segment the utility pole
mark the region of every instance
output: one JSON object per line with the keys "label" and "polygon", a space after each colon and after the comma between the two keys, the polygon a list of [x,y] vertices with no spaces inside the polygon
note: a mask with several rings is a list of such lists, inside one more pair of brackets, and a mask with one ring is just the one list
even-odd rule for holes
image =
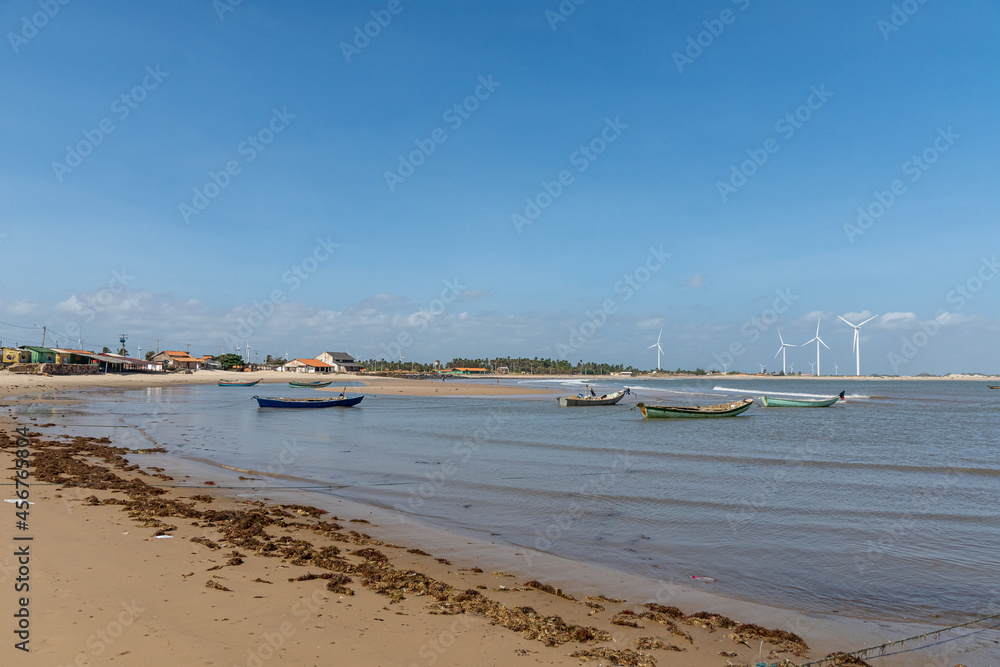
{"label": "utility pole", "polygon": [[156,345],[156,354],[159,354],[159,345],[160,339],[155,339]]}
{"label": "utility pole", "polygon": [[43,335],[41,347],[44,347],[45,345],[46,326],[43,326]]}
{"label": "utility pole", "polygon": [[124,356],[126,352],[125,345],[125,343],[128,337],[127,334],[123,333],[120,336],[121,350],[121,354]]}

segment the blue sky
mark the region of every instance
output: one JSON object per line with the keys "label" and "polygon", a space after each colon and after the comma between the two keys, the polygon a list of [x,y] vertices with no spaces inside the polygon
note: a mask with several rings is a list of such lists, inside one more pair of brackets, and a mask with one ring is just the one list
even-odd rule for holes
{"label": "blue sky", "polygon": [[[778,334],[798,345],[812,337],[821,318],[824,373],[853,367],[851,322],[879,315],[862,329],[862,373],[999,372],[998,188],[1000,9],[992,2],[761,2],[757,0],[669,3],[548,2],[269,2],[85,3],[12,0],[0,9],[0,67],[7,92],[0,101],[0,335],[5,343],[40,343],[43,324],[65,345],[113,346],[121,331],[136,345],[214,354],[239,340],[264,354],[314,356],[324,349],[426,362],[466,356],[544,356],[655,366],[654,343],[662,327],[663,368],[777,369]],[[788,360],[807,373],[816,353],[793,348]]]}

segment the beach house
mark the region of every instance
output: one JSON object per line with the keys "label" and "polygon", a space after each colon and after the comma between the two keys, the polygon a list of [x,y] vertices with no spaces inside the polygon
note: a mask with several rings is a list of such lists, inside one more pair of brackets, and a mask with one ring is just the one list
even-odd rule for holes
{"label": "beach house", "polygon": [[330,352],[326,351],[314,358],[329,365],[333,368],[332,372],[339,373],[357,372],[361,370],[361,365],[349,354],[345,352]]}
{"label": "beach house", "polygon": [[189,353],[185,351],[164,351],[153,356],[152,361],[162,363],[164,368],[171,368],[175,370],[197,370],[202,367],[204,359],[191,357]]}
{"label": "beach house", "polygon": [[282,366],[283,370],[288,372],[311,373],[329,373],[333,372],[333,366],[325,362],[315,359],[293,359]]}

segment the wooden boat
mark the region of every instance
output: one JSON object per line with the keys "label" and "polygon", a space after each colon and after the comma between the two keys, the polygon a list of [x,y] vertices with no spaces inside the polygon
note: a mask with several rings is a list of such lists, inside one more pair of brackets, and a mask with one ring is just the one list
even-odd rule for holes
{"label": "wooden boat", "polygon": [[706,406],[677,406],[647,405],[639,401],[637,405],[645,418],[715,418],[736,416],[746,411],[753,403],[753,398],[747,398],[736,402]]}
{"label": "wooden boat", "polygon": [[318,381],[310,382],[292,381],[288,383],[291,387],[304,388],[320,388],[327,387],[332,384],[332,381]]}
{"label": "wooden boat", "polygon": [[779,398],[763,396],[761,399],[764,407],[828,407],[840,400],[845,400],[844,391],[837,396],[820,399],[797,399]]}
{"label": "wooden boat", "polygon": [[255,395],[252,398],[256,399],[260,408],[315,408],[338,407],[350,407],[359,404],[365,395],[337,397],[335,398],[307,398],[303,399],[293,398],[271,397],[260,397]]}
{"label": "wooden boat", "polygon": [[615,405],[630,391],[626,388],[612,394],[607,394],[600,396],[592,396],[580,395],[564,397],[559,397],[558,402],[561,407],[578,406],[594,406]]}
{"label": "wooden boat", "polygon": [[218,381],[218,386],[239,386],[244,387],[249,386],[253,386],[257,384],[261,381],[260,379],[253,381],[248,381],[244,382],[240,381],[230,381],[222,380]]}
{"label": "wooden boat", "polygon": [[1000,389],[1000,386],[998,386],[988,385],[988,388],[993,389]]}

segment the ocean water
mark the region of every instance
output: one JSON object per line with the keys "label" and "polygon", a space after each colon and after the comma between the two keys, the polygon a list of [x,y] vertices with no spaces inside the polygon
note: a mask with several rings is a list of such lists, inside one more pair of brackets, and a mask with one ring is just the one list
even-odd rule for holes
{"label": "ocean water", "polygon": [[[102,433],[135,448],[154,440],[173,455],[267,473],[273,486],[321,486],[324,493],[393,509],[401,521],[413,517],[458,533],[539,550],[661,580],[691,584],[693,577],[711,577],[711,592],[785,608],[861,617],[956,622],[1000,612],[1000,454],[997,435],[1000,395],[979,382],[714,379],[696,381],[627,381],[634,395],[612,408],[558,408],[554,397],[460,398],[369,396],[357,408],[297,411],[258,409],[251,395],[322,395],[277,384],[238,389],[201,386],[94,392],[59,418],[59,425],[89,434]],[[707,404],[760,395],[830,396],[846,390],[849,400],[825,409],[764,409],[757,405],[740,417],[714,420],[643,420],[634,403]],[[580,392],[581,383],[529,380],[522,386],[555,388],[565,394]],[[598,394],[622,386],[597,383]]]}

